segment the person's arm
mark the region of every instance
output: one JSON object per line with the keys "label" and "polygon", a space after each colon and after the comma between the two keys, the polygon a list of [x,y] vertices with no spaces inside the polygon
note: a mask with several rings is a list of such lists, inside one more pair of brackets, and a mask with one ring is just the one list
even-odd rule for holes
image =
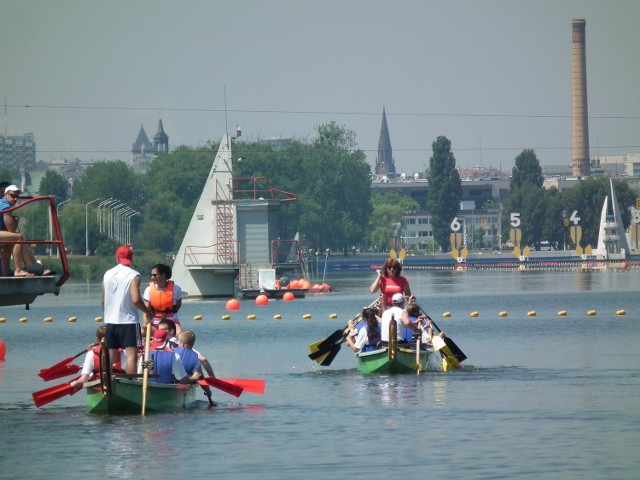
{"label": "person's arm", "polygon": [[353,351],[358,352],[359,350],[360,349],[356,348],[354,339],[353,338],[350,334],[346,337],[346,341],[348,345]]}
{"label": "person's arm", "polygon": [[73,388],[77,390],[81,389],[85,383],[87,383],[91,375],[87,375],[83,374],[77,379],[71,382],[70,381],[70,386]]}
{"label": "person's arm", "polygon": [[130,290],[130,294],[132,302],[137,309],[143,312],[144,315],[150,318],[154,315],[152,313],[149,309],[145,304],[140,293],[140,277],[138,274],[131,283]]}
{"label": "person's arm", "polygon": [[408,312],[405,310],[403,310],[401,318],[402,322],[405,326],[407,328],[408,328],[414,332],[418,332],[421,330],[420,329],[417,323],[414,323],[410,320]]}
{"label": "person's arm", "polygon": [[403,293],[408,302],[408,303],[412,303],[415,299],[415,298],[412,294],[408,280],[407,279],[403,277],[404,280]]}
{"label": "person's arm", "polygon": [[173,308],[173,313],[176,314],[180,309],[182,305],[182,299],[178,299],[174,305]]}
{"label": "person's arm", "polygon": [[13,215],[13,212],[6,212],[8,213],[3,213],[3,218],[6,230],[10,232],[17,232],[18,224],[18,217]]}
{"label": "person's arm", "polygon": [[207,372],[207,375],[211,377],[215,376],[213,369],[208,359],[203,356],[199,354],[199,359],[203,369]]}
{"label": "person's arm", "polygon": [[381,270],[376,270],[377,275],[370,287],[370,293],[374,293],[380,289],[380,285],[382,273]]}

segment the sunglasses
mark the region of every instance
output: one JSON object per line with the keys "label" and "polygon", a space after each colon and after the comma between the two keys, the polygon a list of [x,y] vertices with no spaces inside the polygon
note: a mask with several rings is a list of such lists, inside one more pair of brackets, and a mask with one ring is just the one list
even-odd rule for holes
{"label": "sunglasses", "polygon": [[154,278],[160,275],[159,273],[150,273],[150,277]]}

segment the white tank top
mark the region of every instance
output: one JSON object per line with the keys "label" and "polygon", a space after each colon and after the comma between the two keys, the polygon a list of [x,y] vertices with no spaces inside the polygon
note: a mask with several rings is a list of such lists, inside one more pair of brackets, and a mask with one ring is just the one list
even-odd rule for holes
{"label": "white tank top", "polygon": [[106,272],[103,279],[104,297],[104,322],[114,324],[132,324],[139,323],[139,318],[138,311],[131,300],[130,289],[131,284],[135,278],[140,273],[127,266],[119,264]]}

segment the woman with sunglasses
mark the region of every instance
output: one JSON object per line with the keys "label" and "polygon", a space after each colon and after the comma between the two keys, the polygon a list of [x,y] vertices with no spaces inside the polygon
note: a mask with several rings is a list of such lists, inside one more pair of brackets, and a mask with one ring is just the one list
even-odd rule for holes
{"label": "woman with sunglasses", "polygon": [[402,293],[410,304],[415,297],[413,297],[411,291],[408,280],[399,274],[402,272],[402,266],[397,259],[389,258],[384,264],[382,269],[376,271],[377,276],[370,288],[370,292],[374,293],[379,290],[384,298],[384,304],[387,308],[393,305],[392,298],[395,293]]}
{"label": "woman with sunglasses", "polygon": [[170,319],[175,323],[177,336],[182,331],[177,314],[182,304],[182,291],[180,287],[171,280],[172,271],[169,266],[162,264],[157,264],[151,268],[151,281],[149,285],[145,290],[143,294],[143,300],[145,304],[153,313],[153,317],[146,320],[151,321],[152,329],[152,333],[156,330],[160,321],[164,319]]}

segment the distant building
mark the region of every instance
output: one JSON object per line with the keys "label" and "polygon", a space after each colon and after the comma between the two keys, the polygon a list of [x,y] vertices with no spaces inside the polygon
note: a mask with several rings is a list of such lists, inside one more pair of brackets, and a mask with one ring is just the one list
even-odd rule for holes
{"label": "distant building", "polygon": [[0,135],[0,166],[10,169],[14,169],[18,171],[24,170],[26,171],[34,168],[36,164],[36,146],[33,133],[27,133],[22,136],[10,136]]}
{"label": "distant building", "polygon": [[153,145],[155,153],[168,153],[169,145],[169,139],[168,135],[164,131],[162,121],[163,120],[159,119],[158,127],[158,131],[154,137]]}
{"label": "distant building", "polygon": [[385,177],[391,179],[396,177],[396,170],[393,157],[392,150],[387,122],[385,109],[383,107],[383,112],[382,121],[378,146],[378,154],[375,166],[375,174],[377,178],[383,178]]}
{"label": "distant building", "polygon": [[133,143],[131,148],[133,169],[137,172],[143,173],[147,171],[150,162],[153,157],[159,153],[168,153],[169,138],[163,128],[162,120],[160,118],[158,126],[158,130],[154,137],[154,144],[151,143],[142,125],[136,139]]}

